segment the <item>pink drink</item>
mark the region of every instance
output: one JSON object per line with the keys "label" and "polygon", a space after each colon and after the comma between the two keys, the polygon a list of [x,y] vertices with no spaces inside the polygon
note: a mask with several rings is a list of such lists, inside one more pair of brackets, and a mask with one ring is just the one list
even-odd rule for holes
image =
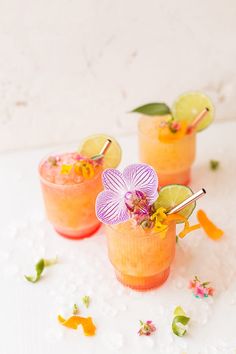
{"label": "pink drink", "polygon": [[47,217],[54,227],[57,232],[63,236],[74,239],[84,238],[90,236],[96,232],[100,225],[100,223],[96,217],[95,212],[95,202],[97,195],[102,189],[101,174],[103,170],[102,164],[81,156],[77,153],[63,153],[65,154],[55,155],[43,160],[40,164],[39,169],[41,184],[45,205]]}

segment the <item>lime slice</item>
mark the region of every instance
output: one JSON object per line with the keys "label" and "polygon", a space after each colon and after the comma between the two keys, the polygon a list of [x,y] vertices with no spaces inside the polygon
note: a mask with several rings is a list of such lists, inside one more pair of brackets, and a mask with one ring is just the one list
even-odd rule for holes
{"label": "lime slice", "polygon": [[210,99],[204,94],[200,92],[189,92],[180,96],[174,104],[172,110],[173,115],[176,120],[181,121],[185,121],[189,124],[191,124],[198,114],[202,112],[206,107],[209,111],[197,127],[197,131],[201,131],[207,127],[212,123],[214,116],[214,107]]}
{"label": "lime slice", "polygon": [[[160,207],[164,207],[167,211],[171,210],[174,207],[182,202],[193,194],[193,192],[189,187],[182,185],[176,184],[173,184],[162,187],[160,190],[158,198],[154,204],[156,210]],[[196,202],[193,202],[177,213],[188,219],[189,217],[192,213],[196,205]]]}
{"label": "lime slice", "polygon": [[116,168],[119,164],[121,160],[122,153],[121,148],[119,144],[116,140],[116,139],[107,135],[103,134],[96,134],[98,135],[93,135],[88,137],[83,140],[78,150],[80,154],[89,158],[99,154],[104,145],[108,138],[109,139],[113,142],[112,143],[104,156],[104,168]]}

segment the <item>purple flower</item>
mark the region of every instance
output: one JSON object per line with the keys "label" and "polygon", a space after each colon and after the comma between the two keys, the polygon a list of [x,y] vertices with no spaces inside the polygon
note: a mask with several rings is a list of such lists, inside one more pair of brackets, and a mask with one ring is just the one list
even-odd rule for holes
{"label": "purple flower", "polygon": [[158,195],[157,191],[158,183],[158,179],[155,170],[147,164],[132,164],[124,169],[123,173],[115,169],[108,169],[103,172],[102,180],[103,178],[104,191],[99,194],[96,201],[96,213],[99,220],[106,224],[118,224],[126,221],[131,217],[132,213],[135,215],[147,215],[149,212],[149,206],[154,203]]}

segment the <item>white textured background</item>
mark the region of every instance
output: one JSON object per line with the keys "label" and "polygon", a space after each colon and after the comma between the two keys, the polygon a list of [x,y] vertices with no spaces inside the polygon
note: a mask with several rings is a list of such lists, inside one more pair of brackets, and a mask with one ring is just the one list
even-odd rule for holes
{"label": "white textured background", "polygon": [[65,142],[76,142],[85,135],[97,132],[108,132],[112,134],[128,133],[135,129],[136,118],[125,113],[134,106],[154,100],[171,103],[178,94],[191,89],[203,90],[212,97],[217,107],[217,119],[236,119],[236,74],[235,70],[236,54],[236,4],[235,0],[180,0],[176,1],[166,0],[0,0],[0,151]]}

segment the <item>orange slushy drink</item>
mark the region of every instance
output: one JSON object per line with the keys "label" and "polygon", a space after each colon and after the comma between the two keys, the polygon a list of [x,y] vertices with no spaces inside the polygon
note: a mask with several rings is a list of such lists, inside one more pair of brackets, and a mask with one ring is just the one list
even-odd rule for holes
{"label": "orange slushy drink", "polygon": [[196,205],[190,204],[182,209],[179,214],[168,215],[167,213],[175,206],[179,204],[188,198],[193,194],[190,188],[180,185],[171,185],[162,187],[158,195],[158,179],[155,170],[150,166],[146,164],[132,164],[124,169],[123,173],[115,169],[106,169],[103,173],[102,178],[104,189],[98,196],[96,200],[96,212],[98,219],[106,225],[106,230],[109,258],[114,267],[117,279],[125,285],[137,290],[145,290],[157,287],[164,283],[168,277],[170,270],[170,266],[174,258],[175,253],[176,235],[176,222],[185,222],[187,228],[189,225],[187,220]]}
{"label": "orange slushy drink", "polygon": [[48,218],[58,233],[66,237],[74,239],[78,239],[90,236],[96,232],[100,225],[100,221],[97,218],[95,212],[95,201],[98,194],[102,189],[101,172],[107,167],[116,167],[119,163],[121,159],[121,148],[117,141],[112,137],[102,134],[97,134],[84,139],[77,152],[67,153],[51,156],[43,160],[39,167],[39,172],[46,211]]}
{"label": "orange slushy drink", "polygon": [[138,128],[139,152],[140,160],[153,166],[158,173],[159,181],[160,185],[162,186],[173,183],[187,185],[190,180],[190,176],[191,166],[195,160],[196,140],[196,132],[194,131],[190,134],[185,134],[179,138],[175,135],[176,139],[170,140],[162,138],[162,132],[165,128],[161,126],[164,121],[169,119],[169,117],[164,118],[163,116],[150,116],[152,117],[142,116],[139,120]]}
{"label": "orange slushy drink", "polygon": [[203,94],[198,92],[192,92],[181,95],[174,104],[172,110],[164,103],[152,103],[141,106],[132,111],[144,114],[139,118],[138,129],[139,150],[140,160],[153,166],[158,173],[160,186],[163,186],[171,183],[187,185],[190,181],[191,167],[195,159],[196,143],[196,133],[206,128],[212,122],[214,109],[212,104],[209,98]]}
{"label": "orange slushy drink", "polygon": [[102,165],[88,159],[85,159],[77,153],[67,153],[53,156],[42,161],[39,167],[40,178],[47,216],[57,232],[62,235],[69,238],[81,238],[90,236],[99,228],[100,223],[96,217],[94,207],[97,194],[101,191],[102,187],[101,176],[102,170]]}
{"label": "orange slushy drink", "polygon": [[176,241],[176,232],[175,221],[169,222],[167,232],[158,232],[153,229],[145,230],[140,226],[137,226],[130,220],[124,223],[110,226],[106,226],[106,230],[108,247],[108,252],[109,258],[115,270],[117,278],[125,285],[138,290],[145,290],[157,287],[164,283],[168,277],[170,270],[170,266],[174,258]]}

